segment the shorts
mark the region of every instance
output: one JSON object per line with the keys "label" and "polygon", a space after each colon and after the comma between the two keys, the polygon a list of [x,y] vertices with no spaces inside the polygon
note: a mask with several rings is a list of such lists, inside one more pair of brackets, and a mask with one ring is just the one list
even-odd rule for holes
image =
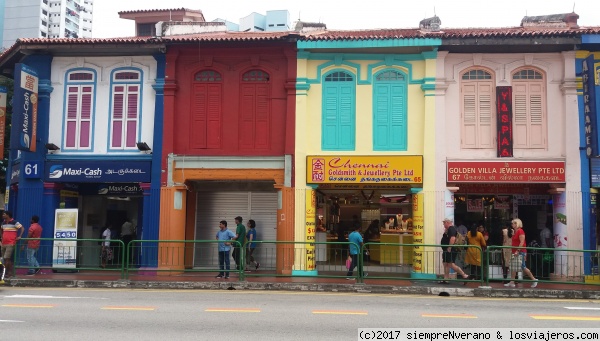
{"label": "shorts", "polygon": [[15,245],[5,245],[3,243],[0,249],[0,256],[1,256],[5,259],[12,259],[14,252]]}
{"label": "shorts", "polygon": [[445,263],[455,263],[458,254],[453,248],[451,252],[445,251],[443,251],[442,256],[442,262]]}
{"label": "shorts", "polygon": [[526,266],[525,259],[526,261],[525,253],[520,252],[517,254],[512,254],[511,258],[510,267],[511,271],[516,271],[521,270],[526,268]]}

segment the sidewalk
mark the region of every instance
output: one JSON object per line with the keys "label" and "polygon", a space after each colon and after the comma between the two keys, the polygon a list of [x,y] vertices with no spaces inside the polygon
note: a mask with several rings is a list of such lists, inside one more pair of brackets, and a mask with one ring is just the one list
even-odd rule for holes
{"label": "sidewalk", "polygon": [[482,287],[479,283],[473,282],[465,284],[459,281],[448,284],[439,284],[435,281],[416,281],[396,279],[382,279],[366,278],[363,284],[357,284],[355,280],[346,280],[346,278],[280,277],[255,277],[249,276],[243,281],[238,281],[238,274],[232,273],[230,279],[217,279],[214,272],[201,272],[172,275],[131,275],[128,280],[122,280],[119,272],[109,271],[89,271],[73,273],[55,273],[48,269],[44,269],[34,276],[27,276],[19,271],[16,276],[5,280],[5,286],[32,287],[61,287],[106,288],[157,289],[265,290],[309,291],[324,292],[346,292],[388,294],[402,294],[477,297],[549,298],[572,299],[600,299],[600,285],[539,283],[537,288],[530,288],[531,283],[518,284],[516,288],[505,288],[501,282],[491,282],[489,287]]}

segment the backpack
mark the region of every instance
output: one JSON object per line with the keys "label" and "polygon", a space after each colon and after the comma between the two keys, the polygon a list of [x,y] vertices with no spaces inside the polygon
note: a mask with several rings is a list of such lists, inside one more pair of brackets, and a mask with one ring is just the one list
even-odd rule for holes
{"label": "backpack", "polygon": [[465,236],[462,234],[455,228],[456,231],[455,242],[456,245],[464,245],[465,243]]}

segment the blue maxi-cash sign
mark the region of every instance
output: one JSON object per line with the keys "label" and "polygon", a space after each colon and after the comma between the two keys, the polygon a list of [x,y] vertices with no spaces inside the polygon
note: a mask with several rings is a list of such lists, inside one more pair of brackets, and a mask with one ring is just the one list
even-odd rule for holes
{"label": "blue maxi-cash sign", "polygon": [[52,182],[151,182],[151,161],[140,161],[138,162],[124,161],[49,161],[46,162],[45,181]]}

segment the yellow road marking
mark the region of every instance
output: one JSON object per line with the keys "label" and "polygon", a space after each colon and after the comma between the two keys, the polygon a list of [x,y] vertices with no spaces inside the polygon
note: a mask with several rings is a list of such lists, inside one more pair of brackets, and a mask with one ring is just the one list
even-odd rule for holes
{"label": "yellow road marking", "polygon": [[125,310],[144,311],[152,311],[156,309],[155,307],[144,307],[124,306],[107,306],[100,309],[105,310]]}
{"label": "yellow road marking", "polygon": [[538,320],[555,320],[586,321],[600,321],[600,316],[575,316],[555,315],[528,315],[532,318]]}
{"label": "yellow road marking", "polygon": [[5,307],[24,308],[52,308],[56,305],[44,305],[26,304],[4,304],[1,306]]}
{"label": "yellow road marking", "polygon": [[344,315],[368,315],[368,311],[358,311],[338,310],[313,310],[312,313],[315,314],[325,314]]}
{"label": "yellow road marking", "polygon": [[261,312],[261,310],[256,308],[208,308],[204,310],[206,311],[204,312],[232,312],[251,313],[257,313]]}
{"label": "yellow road marking", "polygon": [[475,319],[478,317],[474,315],[464,314],[423,314],[420,316],[424,317],[443,318],[464,318]]}

